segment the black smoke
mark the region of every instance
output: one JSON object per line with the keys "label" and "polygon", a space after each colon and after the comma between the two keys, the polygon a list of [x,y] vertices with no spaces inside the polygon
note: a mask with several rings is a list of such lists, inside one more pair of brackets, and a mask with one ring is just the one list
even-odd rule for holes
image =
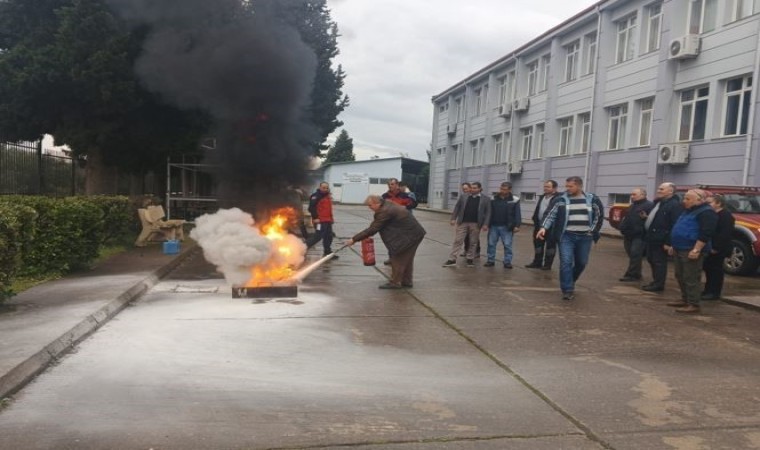
{"label": "black smoke", "polygon": [[217,173],[220,207],[238,206],[249,211],[265,209],[282,202],[282,193],[285,186],[301,181],[309,160],[310,150],[308,143],[314,141],[318,133],[305,119],[316,68],[316,55],[302,40],[297,30],[278,19],[274,9],[278,3],[300,3],[307,0],[261,0],[254,3],[242,0],[107,0],[126,20],[147,30],[143,51],[136,63],[135,70],[145,87],[180,108],[205,111],[213,117],[216,124],[212,133],[217,139],[216,150],[207,152],[207,162],[218,166]]}

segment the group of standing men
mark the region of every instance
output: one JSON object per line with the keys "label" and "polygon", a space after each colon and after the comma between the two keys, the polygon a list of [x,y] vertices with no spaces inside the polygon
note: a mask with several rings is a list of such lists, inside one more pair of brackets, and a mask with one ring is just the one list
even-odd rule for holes
{"label": "group of standing men", "polygon": [[[564,193],[557,193],[557,182],[549,179],[544,184],[544,194],[539,197],[533,216],[534,228],[534,260],[525,267],[550,270],[558,243],[560,248],[560,285],[564,300],[574,299],[575,283],[587,264],[592,242],[598,241],[605,211],[602,204],[596,195],[584,192],[582,179],[576,176],[567,178]],[[457,266],[457,257],[464,246],[467,267],[473,267],[481,230],[488,232],[488,243],[486,267],[493,267],[495,263],[496,246],[500,240],[504,247],[503,267],[507,269],[513,268],[512,238],[514,233],[519,232],[521,221],[519,198],[512,194],[512,185],[508,182],[501,183],[500,190],[492,199],[482,195],[481,183],[462,184],[463,191],[452,211],[451,224],[457,228],[449,259],[443,264],[444,268]]]}
{"label": "group of standing men", "polygon": [[[629,266],[620,281],[626,282],[642,280],[642,260],[645,255],[652,271],[652,282],[641,287],[645,292],[664,292],[669,257],[673,258],[675,273],[681,292],[681,300],[667,303],[681,313],[696,313],[700,311],[700,300],[712,300],[720,298],[723,284],[723,260],[731,252],[731,235],[734,225],[734,218],[726,208],[724,196],[711,194],[701,189],[689,189],[680,200],[676,194],[676,185],[667,181],[658,186],[655,201],[648,201],[645,189],[637,188],[631,192],[631,206],[619,226],[624,238],[624,248],[629,257]],[[707,276],[704,290],[700,286],[701,271]]]}

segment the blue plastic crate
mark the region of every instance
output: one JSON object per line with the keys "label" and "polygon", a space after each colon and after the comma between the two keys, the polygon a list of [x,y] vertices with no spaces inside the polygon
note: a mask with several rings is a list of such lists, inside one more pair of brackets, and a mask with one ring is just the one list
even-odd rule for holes
{"label": "blue plastic crate", "polygon": [[172,255],[180,253],[180,240],[168,240],[163,243],[163,253],[168,255]]}

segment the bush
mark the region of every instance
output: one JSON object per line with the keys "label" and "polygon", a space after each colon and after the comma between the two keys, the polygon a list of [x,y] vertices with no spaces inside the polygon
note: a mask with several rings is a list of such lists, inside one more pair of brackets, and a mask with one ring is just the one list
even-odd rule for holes
{"label": "bush", "polygon": [[102,214],[100,225],[103,235],[101,245],[108,245],[121,242],[134,231],[134,223],[137,217],[136,210],[132,208],[132,203],[128,197],[122,196],[92,196],[84,198],[95,205],[101,210]]}
{"label": "bush", "polygon": [[22,255],[31,243],[34,232],[34,223],[37,215],[35,210],[27,206],[8,203],[0,201],[0,303],[12,296],[11,284],[17,272],[21,268]]}

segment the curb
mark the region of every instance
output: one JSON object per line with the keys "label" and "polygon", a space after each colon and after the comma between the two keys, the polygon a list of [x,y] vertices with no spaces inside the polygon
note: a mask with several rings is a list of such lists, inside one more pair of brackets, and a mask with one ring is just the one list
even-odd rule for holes
{"label": "curb", "polygon": [[170,262],[154,271],[154,273],[132,286],[126,291],[93,313],[87,316],[79,323],[64,333],[41,350],[0,377],[0,400],[15,394],[53,363],[79,343],[115,316],[129,304],[141,296],[157,284],[159,280],[176,268],[187,259],[200,251],[200,247],[196,245],[181,253]]}

